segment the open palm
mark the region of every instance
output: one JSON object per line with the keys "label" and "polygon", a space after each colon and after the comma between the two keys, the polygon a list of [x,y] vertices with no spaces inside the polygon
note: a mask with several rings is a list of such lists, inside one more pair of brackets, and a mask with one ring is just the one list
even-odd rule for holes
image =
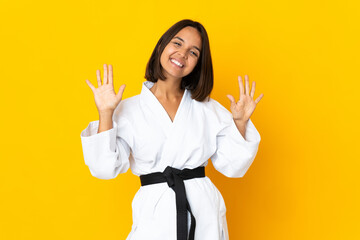
{"label": "open palm", "polygon": [[86,82],[89,86],[93,92],[95,100],[96,105],[99,112],[99,113],[106,112],[113,112],[122,99],[122,95],[126,85],[124,84],[120,86],[119,91],[116,95],[113,85],[113,76],[112,65],[109,65],[109,73],[106,64],[104,64],[104,76],[103,83],[102,85],[100,74],[100,70],[96,70],[97,76],[97,78],[98,88],[96,88],[92,85],[90,81],[86,80]]}
{"label": "open palm", "polygon": [[236,102],[235,99],[232,95],[227,95],[227,96],[231,102],[231,106],[230,107],[234,120],[238,120],[240,121],[247,122],[250,118],[255,109],[257,104],[261,99],[264,95],[265,94],[260,94],[260,95],[257,99],[253,100],[254,95],[255,91],[255,82],[252,83],[252,88],[250,93],[249,80],[247,75],[245,75],[245,94],[244,91],[244,87],[243,85],[241,76],[238,76],[238,80],[240,92],[240,99]]}

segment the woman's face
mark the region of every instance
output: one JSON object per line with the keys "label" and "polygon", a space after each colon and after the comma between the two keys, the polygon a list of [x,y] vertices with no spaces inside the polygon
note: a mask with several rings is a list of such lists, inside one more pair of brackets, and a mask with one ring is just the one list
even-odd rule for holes
{"label": "woman's face", "polygon": [[[178,32],[174,37],[167,45],[164,49],[160,58],[160,63],[163,68],[163,72],[166,77],[171,76],[175,78],[181,78],[190,74],[196,65],[200,56],[200,51],[202,47],[202,42],[201,37],[197,29],[187,26]],[[176,65],[180,62],[181,66]],[[177,63],[172,61],[177,61]]]}

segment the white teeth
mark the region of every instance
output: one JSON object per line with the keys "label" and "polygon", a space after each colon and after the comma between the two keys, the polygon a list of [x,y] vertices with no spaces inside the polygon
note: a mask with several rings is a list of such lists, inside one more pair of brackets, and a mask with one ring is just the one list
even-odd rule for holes
{"label": "white teeth", "polygon": [[184,66],[177,61],[173,59],[171,59],[171,61],[180,67],[182,67]]}

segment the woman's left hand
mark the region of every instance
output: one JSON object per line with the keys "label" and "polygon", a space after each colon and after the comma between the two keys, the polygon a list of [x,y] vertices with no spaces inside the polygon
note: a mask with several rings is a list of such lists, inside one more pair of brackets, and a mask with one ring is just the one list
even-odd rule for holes
{"label": "woman's left hand", "polygon": [[255,91],[255,80],[252,84],[252,88],[250,93],[249,84],[249,80],[247,75],[245,75],[245,94],[241,76],[238,76],[239,87],[240,89],[240,99],[236,102],[234,97],[231,95],[227,95],[227,96],[231,102],[231,106],[230,107],[233,117],[233,119],[237,121],[241,121],[245,123],[249,120],[251,116],[254,111],[257,104],[261,99],[264,95],[265,94],[260,94],[260,95],[257,99],[253,100],[254,95]]}

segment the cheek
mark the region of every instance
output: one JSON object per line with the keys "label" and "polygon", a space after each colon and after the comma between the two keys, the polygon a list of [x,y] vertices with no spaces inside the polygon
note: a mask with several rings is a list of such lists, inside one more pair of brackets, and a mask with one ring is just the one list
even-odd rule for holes
{"label": "cheek", "polygon": [[174,49],[170,46],[166,46],[168,47],[165,47],[163,53],[165,53],[165,55],[170,55],[173,51],[174,53]]}
{"label": "cheek", "polygon": [[169,54],[166,50],[165,48],[161,56],[161,61],[164,62],[168,60],[169,56]]}
{"label": "cheek", "polygon": [[192,68],[196,68],[195,67],[197,64],[198,60],[197,59],[193,59],[190,63],[190,66],[191,64]]}

